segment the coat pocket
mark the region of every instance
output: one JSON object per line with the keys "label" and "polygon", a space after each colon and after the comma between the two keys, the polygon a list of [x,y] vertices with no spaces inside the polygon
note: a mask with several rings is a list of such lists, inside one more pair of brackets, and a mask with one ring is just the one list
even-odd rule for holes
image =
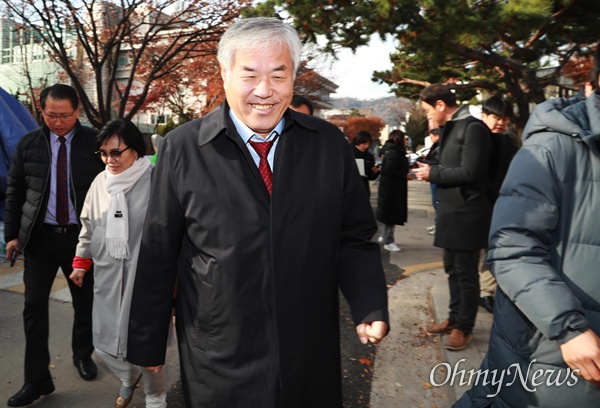
{"label": "coat pocket", "polygon": [[179,273],[177,300],[180,316],[184,322],[184,328],[187,338],[191,340],[192,346],[206,352],[212,332],[212,320],[214,305],[214,292],[211,278],[214,271],[214,262],[208,261],[192,247],[190,243],[185,242],[182,252],[183,256],[179,258],[180,263],[178,267]]}

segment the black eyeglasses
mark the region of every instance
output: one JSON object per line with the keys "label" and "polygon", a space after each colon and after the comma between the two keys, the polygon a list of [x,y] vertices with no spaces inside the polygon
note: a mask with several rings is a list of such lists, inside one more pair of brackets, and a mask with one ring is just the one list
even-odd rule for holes
{"label": "black eyeglasses", "polygon": [[75,110],[69,114],[59,114],[61,115],[53,114],[49,114],[43,111],[42,112],[44,116],[45,117],[51,121],[57,121],[59,120],[64,121],[72,117],[75,112]]}
{"label": "black eyeglasses", "polygon": [[113,150],[109,152],[106,152],[102,150],[96,151],[95,153],[99,158],[103,160],[107,160],[109,156],[110,157],[114,160],[119,161],[121,157],[121,155],[127,150],[131,148],[129,147],[128,147],[124,149],[119,151],[120,150]]}

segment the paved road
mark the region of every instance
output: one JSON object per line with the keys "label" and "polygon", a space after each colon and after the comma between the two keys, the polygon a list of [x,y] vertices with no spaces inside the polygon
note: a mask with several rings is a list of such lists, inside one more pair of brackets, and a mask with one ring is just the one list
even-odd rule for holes
{"label": "paved road", "polygon": [[[426,183],[411,181],[409,185],[409,222],[404,226],[396,228],[396,241],[404,249],[399,254],[381,250],[388,281],[392,331],[379,346],[361,346],[351,328],[342,328],[342,351],[345,405],[349,408],[441,407],[449,406],[465,389],[446,385],[439,387],[432,386],[429,376],[431,369],[440,363],[448,362],[453,365],[462,358],[466,358],[470,366],[477,367],[485,351],[491,316],[480,309],[478,324],[473,345],[463,352],[447,353],[440,345],[440,337],[428,335],[423,329],[438,315],[444,317],[448,302],[446,280],[441,267],[441,251],[432,246],[433,237],[426,233],[426,227],[434,222],[430,201],[429,188]],[[112,406],[120,382],[102,364],[98,364],[99,372],[98,379],[88,382],[81,380],[71,362],[70,339],[72,312],[69,293],[63,275],[58,273],[53,290],[50,308],[51,326],[50,342],[51,370],[56,386],[56,392],[32,405],[47,408],[70,407],[103,407]],[[5,262],[0,265],[0,404],[5,404],[9,397],[21,387],[23,379],[23,334],[21,313],[23,304],[22,262],[20,259],[12,269]],[[169,387],[176,386],[169,393],[170,407],[184,407],[178,387],[179,376],[176,346],[168,350],[167,375]],[[138,390],[130,407],[144,407],[143,392]],[[377,183],[373,184],[372,204],[375,203]]]}

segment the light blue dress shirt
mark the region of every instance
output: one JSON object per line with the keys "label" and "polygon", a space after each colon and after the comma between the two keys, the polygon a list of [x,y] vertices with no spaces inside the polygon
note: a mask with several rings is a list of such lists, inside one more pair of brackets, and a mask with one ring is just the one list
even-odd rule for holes
{"label": "light blue dress shirt", "polygon": [[278,135],[281,135],[285,122],[283,117],[265,140],[256,134],[236,116],[232,109],[229,113],[238,133],[241,137],[249,151],[257,167],[259,167],[260,157],[248,142],[250,141],[257,142],[265,142],[273,140],[275,141],[269,152],[267,159],[272,172],[273,170],[275,151],[279,140]]}

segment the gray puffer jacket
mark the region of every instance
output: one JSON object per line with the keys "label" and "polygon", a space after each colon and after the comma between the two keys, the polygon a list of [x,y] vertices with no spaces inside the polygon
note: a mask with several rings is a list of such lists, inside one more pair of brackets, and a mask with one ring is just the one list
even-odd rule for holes
{"label": "gray puffer jacket", "polygon": [[[499,285],[496,296],[496,305],[488,353],[480,370],[489,373],[486,385],[482,376],[454,407],[600,407],[600,388],[573,374],[562,358],[559,346],[590,328],[600,336],[600,94],[595,93],[586,100],[558,99],[543,103],[536,110],[525,128],[523,145],[512,162],[495,207],[491,226],[488,262]],[[488,380],[497,369],[495,385]]]}

